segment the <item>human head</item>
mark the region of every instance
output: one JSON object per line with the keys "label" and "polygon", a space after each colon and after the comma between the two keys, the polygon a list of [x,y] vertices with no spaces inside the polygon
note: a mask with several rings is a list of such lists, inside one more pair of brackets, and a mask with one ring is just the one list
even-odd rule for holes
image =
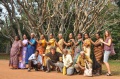
{"label": "human head", "polygon": [[69,39],[72,39],[73,38],[73,34],[71,32],[69,35]]}
{"label": "human head", "polygon": [[39,54],[39,51],[37,49],[35,52],[35,53],[36,58]]}
{"label": "human head", "polygon": [[85,39],[89,38],[89,34],[87,33],[84,34]]}
{"label": "human head", "polygon": [[62,39],[63,37],[61,33],[59,33],[58,36],[59,39]]}
{"label": "human head", "polygon": [[100,33],[96,33],[95,35],[98,40],[100,37]]}
{"label": "human head", "polygon": [[68,50],[67,49],[63,49],[63,54],[66,56],[68,54]]}
{"label": "human head", "polygon": [[54,38],[53,37],[53,34],[51,32],[50,34],[50,39]]}
{"label": "human head", "polygon": [[33,33],[31,33],[31,38],[34,38],[35,36],[35,34]]}
{"label": "human head", "polygon": [[44,39],[46,37],[43,35],[41,35],[40,39]]}
{"label": "human head", "polygon": [[15,41],[18,41],[19,40],[19,36],[15,36]]}
{"label": "human head", "polygon": [[27,39],[27,37],[24,33],[23,38],[23,39]]}
{"label": "human head", "polygon": [[105,39],[107,37],[111,37],[111,35],[110,31],[106,30],[105,33]]}
{"label": "human head", "polygon": [[50,52],[53,54],[55,54],[56,50],[56,46],[55,48],[54,46],[50,48]]}
{"label": "human head", "polygon": [[85,58],[85,54],[84,51],[81,51],[80,54],[82,58]]}
{"label": "human head", "polygon": [[77,38],[80,39],[82,38],[82,33],[78,33]]}

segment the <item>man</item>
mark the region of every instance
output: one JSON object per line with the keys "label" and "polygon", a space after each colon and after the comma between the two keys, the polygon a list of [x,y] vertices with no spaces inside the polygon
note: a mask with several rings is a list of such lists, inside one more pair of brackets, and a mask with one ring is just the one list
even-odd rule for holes
{"label": "man", "polygon": [[63,56],[61,55],[63,54],[56,52],[56,48],[55,47],[51,47],[50,50],[50,52],[44,55],[48,58],[46,60],[47,72],[46,70],[47,73],[51,71],[51,67],[50,69],[51,65],[53,67],[58,67],[59,65],[59,58]]}
{"label": "man", "polygon": [[92,67],[92,60],[88,57],[85,55],[84,51],[82,51],[81,50],[80,55],[77,60],[76,64],[74,66],[78,74],[79,72],[79,74],[83,73],[83,72],[85,69],[85,61],[86,61],[91,64]]}
{"label": "man", "polygon": [[73,60],[71,55],[69,54],[67,49],[64,49],[63,52],[63,66],[66,68],[67,72],[66,70],[67,74],[66,72],[67,75],[72,75],[74,73]]}
{"label": "man", "polygon": [[28,60],[29,60],[28,67],[28,71],[31,71],[31,68],[35,68],[35,71],[39,71],[37,70],[40,69],[42,65],[42,58],[39,54],[39,52],[40,51],[36,50],[35,54],[33,54],[30,56]]}

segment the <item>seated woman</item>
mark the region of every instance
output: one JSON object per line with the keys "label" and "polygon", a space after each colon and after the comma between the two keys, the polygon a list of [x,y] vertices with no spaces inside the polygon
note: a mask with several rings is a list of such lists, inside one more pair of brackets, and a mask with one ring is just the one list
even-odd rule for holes
{"label": "seated woman", "polygon": [[92,66],[92,61],[89,57],[85,55],[84,51],[82,51],[81,50],[80,55],[77,60],[76,64],[74,66],[78,74],[83,74],[83,73],[85,69],[85,61],[88,61],[86,62],[91,63]]}
{"label": "seated woman", "polygon": [[29,60],[28,67],[28,71],[31,71],[31,68],[35,68],[35,71],[39,71],[37,70],[40,69],[42,65],[42,58],[39,54],[39,52],[40,51],[36,50],[35,54],[33,54],[30,56],[28,60]]}

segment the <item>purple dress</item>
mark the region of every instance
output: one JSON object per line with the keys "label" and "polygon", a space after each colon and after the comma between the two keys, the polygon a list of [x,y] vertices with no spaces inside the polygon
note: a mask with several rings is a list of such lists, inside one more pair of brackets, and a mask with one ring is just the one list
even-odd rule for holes
{"label": "purple dress", "polygon": [[22,56],[21,54],[22,58],[21,56],[22,60],[20,61],[19,62],[19,68],[23,68],[21,69],[26,68],[25,63],[25,57],[27,49],[28,40],[26,39],[21,42],[25,45],[27,45],[22,47],[22,53],[21,51]]}

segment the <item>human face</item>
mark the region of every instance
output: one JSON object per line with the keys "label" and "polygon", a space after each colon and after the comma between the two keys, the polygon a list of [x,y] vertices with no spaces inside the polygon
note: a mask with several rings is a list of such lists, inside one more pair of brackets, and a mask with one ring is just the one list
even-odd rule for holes
{"label": "human face", "polygon": [[25,35],[23,35],[23,39],[27,39],[27,36]]}
{"label": "human face", "polygon": [[34,34],[31,34],[31,38],[34,38]]}
{"label": "human face", "polygon": [[60,39],[62,39],[62,34],[59,34],[58,37]]}
{"label": "human face", "polygon": [[105,31],[105,36],[108,37],[109,35],[108,31]]}
{"label": "human face", "polygon": [[51,35],[50,33],[50,39],[54,38],[53,37],[52,33]]}
{"label": "human face", "polygon": [[81,55],[82,58],[85,58],[85,54],[83,52]]}
{"label": "human face", "polygon": [[80,39],[82,38],[81,34],[78,34],[77,38]]}
{"label": "human face", "polygon": [[15,36],[15,40],[18,41],[19,40],[18,36]]}
{"label": "human face", "polygon": [[88,34],[85,34],[85,39],[89,38]]}
{"label": "human face", "polygon": [[56,50],[54,49],[52,49],[50,50],[53,55],[55,54]]}
{"label": "human face", "polygon": [[44,35],[41,35],[41,39],[44,39]]}
{"label": "human face", "polygon": [[97,34],[95,35],[98,40],[100,38],[99,34]]}
{"label": "human face", "polygon": [[37,50],[35,53],[36,58],[39,54],[39,52]]}
{"label": "human face", "polygon": [[69,34],[69,39],[72,39],[73,37],[72,33]]}
{"label": "human face", "polygon": [[68,51],[64,49],[63,52],[65,56],[67,55]]}

